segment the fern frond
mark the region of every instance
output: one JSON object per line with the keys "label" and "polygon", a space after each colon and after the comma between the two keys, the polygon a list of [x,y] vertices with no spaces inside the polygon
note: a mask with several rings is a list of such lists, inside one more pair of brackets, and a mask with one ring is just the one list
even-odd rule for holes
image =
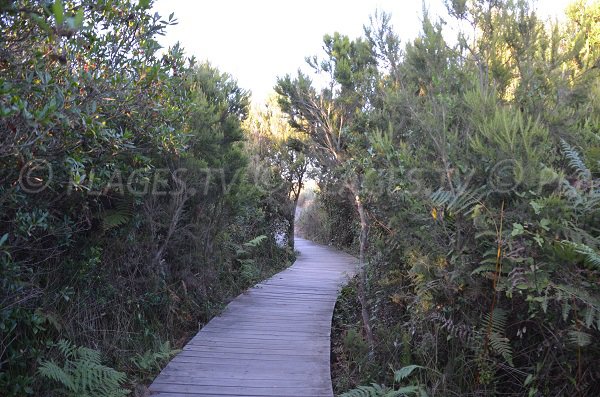
{"label": "fern frond", "polygon": [[370,386],[360,386],[354,389],[340,395],[340,397],[387,397],[389,390],[383,386],[374,383]]}
{"label": "fern frond", "polygon": [[484,195],[487,188],[484,186],[475,190],[461,190],[454,194],[454,193],[440,189],[430,195],[430,199],[435,207],[446,207],[449,212],[460,213],[466,215],[470,213],[481,200]]}
{"label": "fern frond", "polygon": [[64,339],[61,339],[56,345],[59,351],[66,359],[70,359],[71,358],[75,355],[77,350],[75,346],[69,341]]}
{"label": "fern frond", "polygon": [[134,357],[131,358],[132,363],[141,371],[150,371],[154,369],[160,369],[161,363],[169,359],[175,355],[180,352],[180,350],[171,348],[169,341],[166,341],[158,346],[158,348],[156,351],[150,350],[146,351],[143,355],[138,354]]}
{"label": "fern frond", "polygon": [[[388,388],[385,386],[373,383],[369,386],[360,386],[341,395],[340,397],[395,397],[410,396],[427,397],[427,394],[421,386],[413,385],[401,387],[395,390]],[[415,365],[408,365],[394,372],[394,382],[401,382],[407,379],[417,369],[427,369],[426,367]]]}
{"label": "fern frond", "polygon": [[493,351],[503,357],[509,365],[513,366],[513,357],[512,348],[510,344],[510,340],[505,336],[505,330],[507,326],[507,318],[508,320],[507,312],[501,308],[496,308],[491,314],[487,313],[483,315],[484,320],[485,332],[488,333],[489,343]]}
{"label": "fern frond", "polygon": [[104,231],[119,227],[127,223],[132,218],[134,209],[134,202],[131,198],[127,197],[123,197],[116,204],[115,208],[107,210],[102,214],[102,226]]}
{"label": "fern frond", "polygon": [[400,388],[396,390],[392,396],[396,397],[397,396],[411,396],[424,397],[428,397],[428,395],[422,387],[418,386],[406,386]]}
{"label": "fern frond", "polygon": [[484,263],[475,269],[471,272],[471,275],[478,275],[483,273],[487,275],[489,274],[493,274],[497,271],[495,263],[487,262],[489,263]]}
{"label": "fern frond", "polygon": [[123,225],[128,222],[129,218],[128,214],[121,213],[117,210],[109,210],[104,213],[102,220],[102,225],[104,232],[109,230]]}
{"label": "fern frond", "polygon": [[70,397],[123,397],[129,394],[129,391],[121,387],[126,381],[126,374],[101,364],[101,353],[95,350],[83,347],[76,347],[70,341],[62,340],[55,344],[64,358],[64,364],[60,366],[52,361],[42,362],[38,370],[40,375],[57,383],[64,387],[63,393]]}
{"label": "fern frond", "polygon": [[568,332],[568,338],[569,342],[576,346],[581,347],[585,347],[590,345],[592,341],[592,339],[591,335],[585,332],[574,330],[572,330]]}
{"label": "fern frond", "polygon": [[465,190],[458,193],[453,201],[449,203],[448,208],[451,211],[462,213],[466,215],[473,211],[475,207],[481,200],[484,195],[485,187],[470,191]]}
{"label": "fern frond", "polygon": [[440,189],[435,192],[433,192],[430,196],[430,198],[434,204],[435,205],[439,207],[444,206],[445,206],[452,200],[453,196],[451,192],[449,191],[445,191]]}
{"label": "fern frond", "polygon": [[[554,299],[563,304],[562,309],[563,320],[566,321],[572,309],[573,299],[586,306],[583,311],[584,325],[589,328],[594,327],[598,330],[600,330],[600,301],[591,295],[584,289],[567,285],[553,284],[551,285],[556,291]],[[596,317],[596,323],[594,323],[594,317]]]}
{"label": "fern frond", "polygon": [[596,270],[600,270],[600,254],[599,254],[587,245],[582,244],[578,244],[576,250],[576,251],[584,256],[584,260],[585,264],[592,268]]}
{"label": "fern frond", "polygon": [[561,138],[561,147],[564,154],[569,163],[569,166],[573,168],[577,173],[580,178],[588,179],[591,177],[591,173],[585,164],[578,152],[565,141]]}
{"label": "fern frond", "polygon": [[492,315],[489,313],[484,314],[484,320],[485,326],[492,330],[494,332],[501,334],[503,334],[506,327],[507,321],[507,312],[500,308],[495,308]]}
{"label": "fern frond", "polygon": [[44,361],[38,369],[39,374],[44,377],[62,385],[70,391],[75,392],[76,388],[74,381],[71,375],[65,370],[53,362],[51,361]]}
{"label": "fern frond", "polygon": [[92,349],[84,347],[78,347],[76,350],[78,358],[83,361],[93,363],[99,365],[101,362],[101,355],[99,351]]}
{"label": "fern frond", "polygon": [[244,246],[254,248],[260,245],[267,237],[266,235],[261,235],[245,243],[244,242]]}
{"label": "fern frond", "polygon": [[394,378],[395,382],[401,382],[410,376],[415,369],[424,369],[425,367],[417,365],[408,365],[394,372]]}
{"label": "fern frond", "polygon": [[587,328],[591,328],[593,324],[595,316],[596,316],[596,312],[593,307],[586,307],[583,312],[583,314],[584,322]]}
{"label": "fern frond", "polygon": [[596,270],[600,270],[600,254],[586,244],[580,243],[565,240],[560,243],[563,245],[572,247],[576,252],[583,256],[583,258],[585,265],[592,269]]}
{"label": "fern frond", "polygon": [[493,351],[502,356],[510,366],[514,366],[513,361],[513,357],[512,348],[510,344],[510,340],[506,337],[496,332],[492,332],[489,337],[489,342],[491,347]]}
{"label": "fern frond", "polygon": [[340,395],[340,397],[397,397],[410,396],[427,397],[427,393],[419,386],[407,386],[394,390],[388,388],[384,386],[373,383],[371,386],[360,386],[357,388],[349,391]]}

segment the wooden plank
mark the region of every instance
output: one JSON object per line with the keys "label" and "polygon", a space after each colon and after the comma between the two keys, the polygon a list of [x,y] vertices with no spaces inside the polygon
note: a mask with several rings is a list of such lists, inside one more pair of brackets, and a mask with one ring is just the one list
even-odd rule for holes
{"label": "wooden plank", "polygon": [[[159,375],[156,380],[160,383],[164,384],[166,383],[187,384],[201,386],[214,386],[225,385],[231,383],[232,379],[214,377],[210,378],[206,377],[191,376],[169,375]],[[245,387],[295,387],[293,388],[305,387],[306,383],[306,378],[290,379],[282,379],[278,378],[268,379],[263,378],[253,379],[236,379],[237,385]]]}
{"label": "wooden plank", "polygon": [[189,394],[195,394],[199,392],[210,394],[223,395],[248,396],[277,396],[298,395],[298,393],[306,393],[303,395],[327,395],[328,388],[318,388],[302,386],[298,387],[286,387],[282,386],[270,387],[266,387],[230,386],[211,386],[203,385],[183,384],[167,383],[157,385],[153,388],[158,392],[163,392]]}
{"label": "wooden plank", "polygon": [[330,371],[330,331],[332,314],[339,288],[354,274],[357,260],[350,255],[300,239],[296,239],[296,247],[300,254],[296,262],[290,267],[242,294],[229,304],[222,314],[208,323],[163,370],[149,388],[153,396],[162,397],[224,396],[285,397],[289,396],[310,397],[332,397]]}

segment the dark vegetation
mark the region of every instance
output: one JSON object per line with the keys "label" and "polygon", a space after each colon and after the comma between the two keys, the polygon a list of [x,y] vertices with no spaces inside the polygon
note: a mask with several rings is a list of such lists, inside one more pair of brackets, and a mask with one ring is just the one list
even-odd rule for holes
{"label": "dark vegetation", "polygon": [[287,194],[294,185],[272,166],[277,153],[300,153],[298,147],[274,149],[258,158],[243,124],[249,113],[249,96],[229,75],[185,57],[178,45],[159,55],[156,39],[175,19],[151,15],[149,1],[19,1],[0,1],[0,396],[45,395],[118,396],[143,389],[135,386],[149,381],[175,350],[242,290],[291,263],[293,252],[287,243],[276,243],[276,236],[287,236],[290,220]]}
{"label": "dark vegetation", "polygon": [[318,88],[307,75],[285,76],[276,83],[277,96],[261,108],[249,108],[249,95],[229,75],[185,57],[179,45],[161,52],[155,38],[176,20],[151,14],[149,0],[0,1],[0,395],[101,396],[144,395],[143,387],[186,340],[242,290],[286,266],[293,258],[294,214],[307,175],[318,181],[318,192],[302,214],[298,226],[306,237],[357,252],[363,266],[360,275],[342,291],[333,320],[332,362],[335,390],[348,396],[438,395],[443,396],[594,396],[600,394],[600,162],[600,2],[575,1],[561,24],[539,20],[527,0],[448,0],[448,20],[465,32],[458,35],[442,34],[445,24],[425,16],[421,35],[403,44],[392,29],[388,15],[376,13],[360,38],[353,40],[337,33],[324,36],[324,55],[307,61],[329,84]]}
{"label": "dark vegetation", "polygon": [[334,386],[346,396],[390,396],[413,395],[457,396],[595,396],[600,394],[600,239],[600,3],[578,1],[568,8],[564,23],[542,22],[527,1],[448,1],[449,20],[459,24],[466,34],[455,37],[442,33],[445,24],[425,16],[420,37],[401,45],[386,15],[375,15],[362,37],[354,40],[339,34],[324,36],[324,57],[308,59],[316,72],[328,77],[330,83],[324,90],[313,85],[308,75],[288,76],[278,81],[281,105],[294,126],[312,138],[319,187],[315,203],[304,211],[299,222],[307,237],[326,243],[359,248],[364,270],[353,285],[343,290],[335,312],[332,354]]}

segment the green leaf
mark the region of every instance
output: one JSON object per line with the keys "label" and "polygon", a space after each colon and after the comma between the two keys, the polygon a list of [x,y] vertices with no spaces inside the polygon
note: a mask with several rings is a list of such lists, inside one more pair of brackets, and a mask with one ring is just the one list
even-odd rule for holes
{"label": "green leaf", "polygon": [[139,8],[141,9],[145,9],[149,8],[150,2],[150,0],[140,0],[139,3]]}
{"label": "green leaf", "polygon": [[511,233],[512,238],[513,237],[518,236],[524,234],[525,231],[523,225],[522,225],[518,223],[513,223],[513,229]]}
{"label": "green leaf", "polygon": [[57,25],[61,25],[64,21],[64,6],[62,2],[62,0],[56,0],[53,5],[53,11],[56,22]]}
{"label": "green leaf", "polygon": [[267,236],[263,235],[261,235],[257,237],[245,243],[244,242],[244,246],[251,247],[256,247],[262,243],[266,238],[267,240]]}
{"label": "green leaf", "polygon": [[395,382],[400,382],[405,379],[409,377],[415,369],[422,369],[426,368],[418,365],[408,365],[394,372],[394,376]]}
{"label": "green leaf", "polygon": [[103,229],[105,231],[121,226],[127,223],[130,219],[130,215],[122,211],[116,210],[109,210],[104,213],[102,217]]}
{"label": "green leaf", "polygon": [[428,397],[428,394],[424,391],[422,387],[418,386],[405,386],[407,387],[402,387],[397,390],[392,394],[395,396],[401,396],[408,395],[406,396],[415,395],[421,397]]}
{"label": "green leaf", "polygon": [[540,222],[540,227],[545,230],[548,231],[550,230],[549,226],[551,221],[546,218],[542,218]]}
{"label": "green leaf", "polygon": [[79,29],[83,26],[84,13],[83,8],[80,8],[77,12],[73,20],[73,22],[74,28]]}
{"label": "green leaf", "polygon": [[50,34],[52,31],[49,25],[46,21],[45,19],[38,15],[32,14],[32,18],[37,25],[43,30],[47,33]]}
{"label": "green leaf", "polygon": [[539,215],[541,211],[544,207],[544,205],[539,203],[535,201],[531,201],[530,204],[534,210],[535,213]]}

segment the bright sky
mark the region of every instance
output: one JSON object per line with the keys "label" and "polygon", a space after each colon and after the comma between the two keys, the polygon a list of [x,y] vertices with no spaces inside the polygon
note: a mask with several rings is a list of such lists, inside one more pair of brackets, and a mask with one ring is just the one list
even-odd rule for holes
{"label": "bright sky", "polygon": [[[222,71],[233,75],[241,87],[252,91],[254,100],[262,101],[271,92],[277,77],[290,73],[294,74],[300,66],[305,71],[305,56],[321,55],[322,35],[336,31],[354,38],[362,35],[362,26],[368,23],[369,17],[378,9],[392,14],[392,22],[403,43],[418,35],[421,24],[422,4],[419,0],[235,0],[156,0],[153,10],[166,17],[173,11],[180,24],[168,28],[167,35],[158,41],[166,48],[179,41],[185,49],[188,56],[195,55],[199,61],[208,60]],[[569,0],[539,0],[541,15],[548,16],[561,14]],[[445,11],[443,0],[425,0],[431,15],[443,15]]]}

